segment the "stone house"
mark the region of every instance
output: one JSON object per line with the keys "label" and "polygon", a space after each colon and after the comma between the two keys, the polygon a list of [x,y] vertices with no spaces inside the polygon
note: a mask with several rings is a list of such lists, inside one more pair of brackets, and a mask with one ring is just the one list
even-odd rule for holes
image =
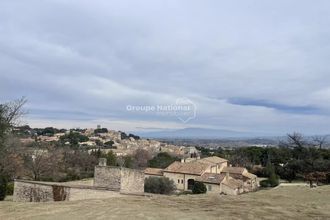
{"label": "stone house", "polygon": [[202,182],[206,185],[209,193],[221,193],[235,195],[245,192],[255,191],[258,188],[257,177],[249,172],[243,167],[228,167],[228,160],[219,157],[214,156],[201,159],[197,158],[178,161],[174,162],[164,169],[147,168],[145,171],[145,176],[163,176],[173,180],[178,190],[186,191],[192,189],[195,181]]}

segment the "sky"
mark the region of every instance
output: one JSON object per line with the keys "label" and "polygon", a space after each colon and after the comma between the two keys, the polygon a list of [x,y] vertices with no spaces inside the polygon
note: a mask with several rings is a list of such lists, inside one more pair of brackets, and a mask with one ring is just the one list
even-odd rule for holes
{"label": "sky", "polygon": [[[26,111],[23,121],[33,127],[94,127],[98,124],[111,129],[129,131],[155,131],[171,129],[196,128],[221,129],[243,132],[251,132],[263,135],[282,135],[295,131],[307,134],[328,134],[330,121],[330,2],[326,0],[311,1],[303,0],[281,0],[273,1],[255,0],[233,1],[213,0],[130,0],[113,1],[109,0],[43,0],[36,1],[0,0],[0,102],[6,102],[23,96],[27,98]],[[177,106],[182,104],[191,106],[189,117],[178,110],[161,112],[156,109],[160,106]],[[147,107],[155,107],[155,111],[147,111]]]}

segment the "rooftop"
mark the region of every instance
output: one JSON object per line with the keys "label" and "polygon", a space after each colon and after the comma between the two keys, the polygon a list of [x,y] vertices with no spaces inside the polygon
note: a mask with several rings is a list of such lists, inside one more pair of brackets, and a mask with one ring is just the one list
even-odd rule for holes
{"label": "rooftop", "polygon": [[185,163],[178,162],[174,162],[165,169],[164,168],[164,172],[183,173],[197,175],[202,175],[205,170],[210,166],[210,164],[204,163],[202,163],[198,161],[194,161]]}
{"label": "rooftop", "polygon": [[149,175],[153,175],[162,176],[163,174],[163,169],[157,168],[146,168],[144,171],[145,174]]}
{"label": "rooftop", "polygon": [[234,174],[243,174],[246,169],[247,168],[241,167],[224,167],[223,171],[221,172],[228,172]]}
{"label": "rooftop", "polygon": [[213,157],[209,157],[203,158],[199,160],[198,161],[200,162],[212,164],[216,164],[221,163],[229,161],[227,160],[226,159],[215,156],[211,156]]}
{"label": "rooftop", "polygon": [[207,183],[220,184],[222,182],[226,175],[224,174],[205,173],[201,176],[196,178],[196,181],[201,182]]}

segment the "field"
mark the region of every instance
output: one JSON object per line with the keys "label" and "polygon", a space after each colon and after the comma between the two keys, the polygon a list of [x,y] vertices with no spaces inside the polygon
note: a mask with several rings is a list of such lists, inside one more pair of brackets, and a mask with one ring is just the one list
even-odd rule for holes
{"label": "field", "polygon": [[275,189],[267,190],[262,190],[255,193],[251,193],[238,196],[200,195],[164,196],[157,195],[149,197],[135,196],[123,197],[114,199],[100,200],[90,200],[70,202],[30,203],[17,203],[10,201],[0,202],[0,220],[21,219],[48,219],[59,220],[91,219],[95,220],[104,219],[118,219],[122,220],[131,219],[208,219],[301,219],[330,219],[330,186],[324,186],[311,189],[305,186],[282,186]]}

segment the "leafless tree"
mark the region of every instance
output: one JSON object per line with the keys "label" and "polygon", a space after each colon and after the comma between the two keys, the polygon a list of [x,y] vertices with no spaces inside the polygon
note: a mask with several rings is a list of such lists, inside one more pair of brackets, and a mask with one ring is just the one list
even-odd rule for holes
{"label": "leafless tree", "polygon": [[[11,102],[0,104],[0,159],[1,157],[0,164],[0,174],[3,175],[9,175],[7,171],[12,170],[12,167],[7,167],[11,164],[5,159],[7,159],[14,155],[12,154],[8,151],[8,136],[12,127],[18,124],[19,120],[24,113],[23,109],[22,108],[25,103],[26,103],[26,98],[22,98]],[[12,172],[8,172],[11,173],[12,175]]]}
{"label": "leafless tree", "polygon": [[151,158],[151,156],[149,152],[148,151],[141,148],[140,148],[136,150],[133,156],[134,164],[134,165],[136,168],[140,168],[147,167],[148,163],[148,162]]}
{"label": "leafless tree", "polygon": [[314,143],[320,148],[318,149],[322,149],[322,148],[327,142],[327,140],[328,136],[326,135],[322,136],[315,136],[312,138]]}
{"label": "leafless tree", "polygon": [[317,187],[319,185],[319,181],[323,181],[326,180],[326,173],[324,172],[319,172],[315,171],[315,172],[308,173],[304,175],[304,179],[309,182],[311,189],[313,186],[313,182],[316,182]]}
{"label": "leafless tree", "polygon": [[302,135],[302,134],[295,132],[292,134],[287,134],[288,138],[288,141],[291,146],[293,146],[297,147],[302,148],[306,143]]}

